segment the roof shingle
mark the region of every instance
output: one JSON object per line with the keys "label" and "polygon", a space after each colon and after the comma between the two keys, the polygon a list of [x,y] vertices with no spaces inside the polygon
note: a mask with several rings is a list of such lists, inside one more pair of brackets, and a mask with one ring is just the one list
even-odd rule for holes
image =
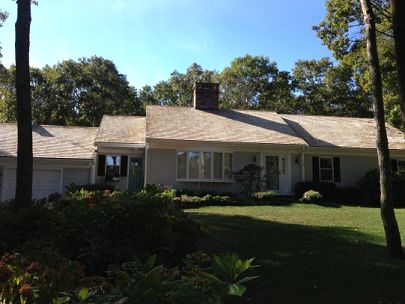
{"label": "roof shingle", "polygon": [[[73,159],[93,159],[95,151],[94,140],[97,132],[97,128],[89,127],[63,126],[37,125],[33,125],[33,156],[37,158],[50,158]],[[17,127],[15,123],[0,123],[0,157],[17,157]]]}
{"label": "roof shingle", "polygon": [[276,112],[256,111],[229,110],[209,111],[203,111],[188,107],[148,106],[146,112],[146,137],[149,139],[162,139],[173,140],[196,141],[218,142],[229,143],[274,144],[307,145],[304,140],[299,137]]}
{"label": "roof shingle", "polygon": [[[321,116],[291,115],[281,115],[291,128],[307,142],[309,146],[318,147],[334,147],[357,148],[376,148],[376,126],[374,120],[370,118],[359,118],[343,117]],[[405,141],[404,134],[399,130],[387,124],[387,133],[390,149],[405,149]]]}
{"label": "roof shingle", "polygon": [[97,143],[119,143],[132,144],[145,143],[145,132],[146,126],[145,117],[135,116],[126,116],[122,115],[118,116],[104,115],[101,122],[95,141],[97,145]]}

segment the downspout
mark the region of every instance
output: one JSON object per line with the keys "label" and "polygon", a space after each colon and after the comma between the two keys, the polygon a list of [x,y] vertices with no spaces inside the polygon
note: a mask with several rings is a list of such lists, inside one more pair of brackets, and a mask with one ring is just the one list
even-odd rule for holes
{"label": "downspout", "polygon": [[144,173],[144,188],[148,183],[149,159],[149,143],[146,143],[145,146],[145,156]]}

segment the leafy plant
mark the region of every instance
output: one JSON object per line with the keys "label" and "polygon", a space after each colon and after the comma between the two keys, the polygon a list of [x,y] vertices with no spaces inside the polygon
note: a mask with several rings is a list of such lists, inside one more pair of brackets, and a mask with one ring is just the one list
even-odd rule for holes
{"label": "leafy plant", "polygon": [[252,163],[245,166],[245,167],[238,171],[234,173],[234,177],[237,183],[241,185],[246,193],[250,194],[255,191],[260,191],[262,187],[262,172],[264,168],[258,165]]}
{"label": "leafy plant", "polygon": [[305,192],[300,200],[300,202],[306,203],[310,203],[317,204],[323,203],[323,196],[322,194],[318,192],[313,190],[308,190],[310,191]]}

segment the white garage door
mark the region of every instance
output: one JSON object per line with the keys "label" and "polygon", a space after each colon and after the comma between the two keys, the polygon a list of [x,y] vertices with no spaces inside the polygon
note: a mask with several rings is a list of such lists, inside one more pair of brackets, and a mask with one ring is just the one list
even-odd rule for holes
{"label": "white garage door", "polygon": [[[33,198],[39,198],[48,197],[52,193],[56,192],[60,192],[60,186],[61,170],[46,170],[34,169],[33,174]],[[5,197],[8,199],[14,197],[14,195],[16,184],[16,169],[7,169],[6,182]]]}

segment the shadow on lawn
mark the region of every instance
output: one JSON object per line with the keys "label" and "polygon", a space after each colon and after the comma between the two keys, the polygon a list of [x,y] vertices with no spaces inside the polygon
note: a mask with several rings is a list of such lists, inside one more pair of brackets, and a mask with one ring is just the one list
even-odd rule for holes
{"label": "shadow on lawn", "polygon": [[373,237],[349,228],[309,226],[290,224],[261,220],[245,216],[228,216],[211,214],[189,213],[193,218],[201,224],[205,235],[198,245],[200,249],[212,253],[234,252],[244,258],[255,257],[255,262],[262,266],[254,272],[261,277],[250,284],[246,295],[242,300],[231,303],[378,303],[404,303],[405,299],[405,262],[387,258],[386,248],[372,243]]}

